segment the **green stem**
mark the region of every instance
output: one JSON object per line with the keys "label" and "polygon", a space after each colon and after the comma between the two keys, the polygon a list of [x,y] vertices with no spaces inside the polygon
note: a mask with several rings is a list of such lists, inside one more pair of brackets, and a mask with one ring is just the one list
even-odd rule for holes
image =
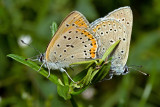
{"label": "green stem", "polygon": [[73,107],[78,107],[78,106],[76,102],[73,97],[72,95],[70,100]]}

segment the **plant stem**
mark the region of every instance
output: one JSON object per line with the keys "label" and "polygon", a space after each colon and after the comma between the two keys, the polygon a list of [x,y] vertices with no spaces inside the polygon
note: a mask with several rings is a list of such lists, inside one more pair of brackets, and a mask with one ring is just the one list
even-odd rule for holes
{"label": "plant stem", "polygon": [[73,97],[72,95],[70,100],[73,107],[78,107],[78,106],[76,102]]}

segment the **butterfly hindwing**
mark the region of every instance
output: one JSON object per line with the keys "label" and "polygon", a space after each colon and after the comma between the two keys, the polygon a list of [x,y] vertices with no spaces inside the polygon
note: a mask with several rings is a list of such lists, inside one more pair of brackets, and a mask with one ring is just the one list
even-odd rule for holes
{"label": "butterfly hindwing", "polygon": [[120,64],[118,65],[123,66],[126,64],[129,48],[130,47],[123,47],[127,45],[129,40],[128,40],[125,27],[116,20],[112,19],[108,19],[103,21],[102,21],[96,24],[93,28],[93,32],[95,32],[96,38],[98,41],[99,46],[98,51],[98,56],[101,58],[108,48],[112,45],[118,40],[121,40],[120,44],[116,47],[115,51],[113,52],[111,56],[113,57],[112,64],[112,66]]}
{"label": "butterfly hindwing", "polygon": [[117,9],[105,16],[105,18],[110,19],[114,19],[118,21],[123,25],[126,27],[126,31],[129,36],[127,37],[131,37],[132,28],[133,22],[133,16],[131,8],[127,6],[123,7],[122,7],[118,9]]}
{"label": "butterfly hindwing", "polygon": [[100,18],[90,24],[91,28],[92,32],[93,30],[94,35],[98,42],[98,57],[100,57],[101,58],[105,52],[112,44],[118,40],[121,40],[119,44],[115,49],[110,56],[112,57],[112,60],[111,69],[114,73],[115,75],[119,75],[123,73],[124,72],[124,68],[126,64],[128,58],[130,41],[132,28],[132,22],[133,18],[131,9],[129,8],[131,7],[124,7],[117,9],[110,13],[106,16],[102,18]]}

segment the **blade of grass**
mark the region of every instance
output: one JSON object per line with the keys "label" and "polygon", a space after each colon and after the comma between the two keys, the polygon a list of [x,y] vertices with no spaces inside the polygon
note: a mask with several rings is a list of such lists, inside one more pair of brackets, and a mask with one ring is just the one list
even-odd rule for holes
{"label": "blade of grass", "polygon": [[99,64],[101,64],[104,60],[105,62],[105,60],[113,50],[119,43],[121,41],[119,40],[117,41],[107,49],[107,50],[104,54],[102,58],[103,59],[101,59]]}
{"label": "blade of grass", "polygon": [[[36,71],[38,71],[40,67],[34,62],[29,60],[24,60],[27,58],[13,54],[11,54],[7,55],[7,56],[17,61],[18,62],[19,62],[31,68]],[[51,74],[49,78],[48,79],[54,83],[58,85],[60,85],[58,81],[58,77],[52,74]],[[47,78],[48,74],[49,73],[42,68],[38,73],[39,73]]]}
{"label": "blade of grass", "polygon": [[58,27],[56,22],[53,22],[50,28],[51,28],[52,36],[53,37],[55,33],[56,32]]}
{"label": "blade of grass", "polygon": [[90,81],[91,75],[94,70],[93,67],[90,67],[87,73],[87,74],[82,81],[83,81],[83,84],[88,85]]}

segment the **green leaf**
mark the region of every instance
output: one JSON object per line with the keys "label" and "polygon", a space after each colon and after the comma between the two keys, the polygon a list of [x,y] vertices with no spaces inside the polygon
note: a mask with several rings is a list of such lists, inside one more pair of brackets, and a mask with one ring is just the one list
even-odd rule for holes
{"label": "green leaf", "polygon": [[110,54],[117,45],[119,44],[120,40],[117,41],[107,49],[107,50],[104,54],[102,58],[102,61],[106,61],[105,60]]}
{"label": "green leaf", "polygon": [[80,94],[90,86],[88,85],[83,88],[79,89],[75,91],[72,91],[71,93],[72,95],[76,95]]}
{"label": "green leaf", "polygon": [[53,22],[50,28],[51,28],[52,36],[56,33],[58,27],[57,26],[56,22]]}
{"label": "green leaf", "polygon": [[98,72],[96,76],[95,74],[95,79],[91,82],[94,83],[95,83],[105,78],[105,77],[108,73],[110,69],[111,64],[111,60],[110,62],[111,58],[110,57],[108,61],[110,61],[108,63],[104,63],[99,69],[100,70],[96,72]]}
{"label": "green leaf", "polygon": [[[25,60],[27,59],[24,57],[13,54],[8,54],[10,55],[6,55],[9,57],[27,66],[35,70],[36,71],[38,71],[40,67],[34,62],[29,60]],[[48,79],[54,83],[58,85],[60,84],[58,81],[58,77],[52,74],[51,74],[49,78]],[[42,68],[38,73],[39,73],[47,78],[48,74],[49,73]]]}
{"label": "green leaf", "polygon": [[97,79],[100,80],[104,79],[110,70],[111,63],[107,63],[109,64],[104,64],[98,75]]}
{"label": "green leaf", "polygon": [[93,72],[90,78],[90,83],[96,75],[99,71],[100,70],[97,70],[93,71]]}
{"label": "green leaf", "polygon": [[84,78],[84,77],[87,73],[87,69],[85,69],[79,73],[74,77],[73,76],[73,80],[76,82],[79,81]]}
{"label": "green leaf", "polygon": [[90,82],[92,72],[94,71],[93,67],[90,67],[88,71],[86,76],[85,76],[83,80],[82,80],[84,85],[88,85],[91,81]]}
{"label": "green leaf", "polygon": [[70,93],[69,92],[69,86],[65,85],[66,86],[59,85],[58,84],[57,89],[58,94],[66,100],[70,99],[71,97]]}
{"label": "green leaf", "polygon": [[64,73],[66,72],[62,73],[63,80],[65,85],[69,85],[69,79],[66,73]]}
{"label": "green leaf", "polygon": [[96,60],[83,61],[78,62],[70,64],[71,65],[78,65],[83,64],[94,63],[95,62],[96,63],[98,59],[94,59]]}
{"label": "green leaf", "polygon": [[62,79],[58,79],[59,84],[63,86],[64,86],[64,85],[61,80]]}

